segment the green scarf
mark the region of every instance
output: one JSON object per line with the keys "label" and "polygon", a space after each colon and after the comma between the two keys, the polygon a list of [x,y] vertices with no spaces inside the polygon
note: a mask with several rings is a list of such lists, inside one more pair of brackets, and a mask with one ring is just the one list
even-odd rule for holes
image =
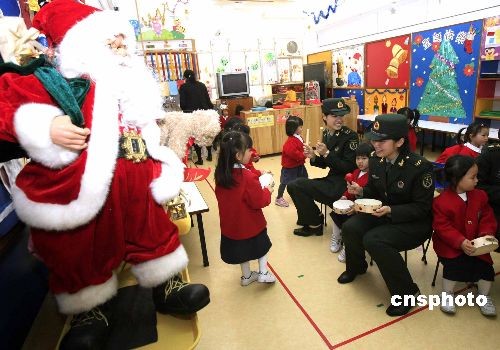
{"label": "green scarf", "polygon": [[90,81],[82,78],[66,79],[53,67],[48,65],[45,56],[43,55],[24,66],[20,66],[10,62],[0,64],[0,75],[4,73],[13,72],[22,75],[34,74],[40,81],[49,94],[52,96],[59,106],[70,118],[73,124],[80,127],[84,126],[84,119],[81,111],[81,107],[90,87]]}

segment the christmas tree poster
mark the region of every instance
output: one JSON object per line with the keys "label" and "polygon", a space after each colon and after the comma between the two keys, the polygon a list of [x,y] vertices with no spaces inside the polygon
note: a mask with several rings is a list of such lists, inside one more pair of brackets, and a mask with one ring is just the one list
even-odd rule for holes
{"label": "christmas tree poster", "polygon": [[472,123],[477,74],[477,69],[482,27],[482,20],[474,21],[412,34],[411,53],[411,68],[410,107],[418,109],[422,115],[421,119],[426,120],[431,116],[442,117],[448,117],[449,122],[464,124]]}

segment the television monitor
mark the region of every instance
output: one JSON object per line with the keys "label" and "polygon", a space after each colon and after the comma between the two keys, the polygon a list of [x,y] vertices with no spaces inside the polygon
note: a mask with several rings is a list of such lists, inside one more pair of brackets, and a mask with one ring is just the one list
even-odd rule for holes
{"label": "television monitor", "polygon": [[241,96],[249,96],[250,92],[249,76],[247,72],[239,72],[235,73],[217,73],[217,86],[218,90],[219,98]]}

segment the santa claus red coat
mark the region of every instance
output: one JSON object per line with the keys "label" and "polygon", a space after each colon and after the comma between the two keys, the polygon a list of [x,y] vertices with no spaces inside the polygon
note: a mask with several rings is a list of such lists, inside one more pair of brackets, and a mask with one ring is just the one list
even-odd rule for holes
{"label": "santa claus red coat", "polygon": [[[32,22],[46,34],[49,40],[59,45],[60,72],[67,78],[90,77],[92,83],[81,108],[85,127],[90,129],[87,148],[80,152],[68,150],[51,142],[50,130],[53,119],[64,114],[36,77],[8,73],[0,76],[0,139],[20,143],[32,159],[19,174],[13,189],[13,198],[18,216],[32,228],[32,238],[36,252],[50,269],[50,286],[63,313],[80,313],[105,302],[116,293],[117,283],[113,270],[123,261],[133,263],[132,270],[141,285],[148,287],[159,285],[183,269],[188,261],[185,250],[180,244],[176,226],[171,222],[160,204],[177,195],[183,179],[183,164],[171,150],[160,145],[160,131],[155,121],[162,116],[160,90],[150,73],[132,58],[121,58],[111,53],[105,41],[119,34],[123,34],[129,48],[135,47],[135,37],[131,26],[114,12],[101,11],[88,7],[79,13],[81,21],[75,24],[62,18],[71,12],[76,17],[70,1],[56,0],[57,5],[42,8]],[[135,163],[119,155],[119,141],[122,131],[134,130],[143,136],[149,156],[145,161]]]}

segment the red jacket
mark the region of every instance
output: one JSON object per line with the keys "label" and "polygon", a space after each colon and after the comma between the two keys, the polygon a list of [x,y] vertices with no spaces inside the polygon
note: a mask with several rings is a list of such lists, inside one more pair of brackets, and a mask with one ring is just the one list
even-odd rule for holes
{"label": "red jacket", "polygon": [[453,146],[452,146],[445,149],[442,153],[436,160],[437,163],[441,163],[444,164],[448,158],[454,155],[463,155],[470,156],[474,158],[475,158],[480,155],[480,151],[479,153],[466,146],[465,144],[458,144]]}
{"label": "red jacket", "polygon": [[257,149],[251,148],[251,156],[250,161],[246,164],[243,165],[254,174],[258,176],[262,176],[262,172],[254,167],[253,163],[255,158],[255,161],[258,161],[260,158],[260,156],[256,150]]}
{"label": "red jacket", "polygon": [[[360,177],[359,177],[361,170],[358,168],[352,172],[353,178],[355,183],[356,182],[359,186],[364,187],[367,185],[369,177],[368,176],[368,172],[367,172]],[[347,188],[346,190],[343,194],[346,198],[353,201],[356,199],[354,194],[349,194],[347,190]]]}
{"label": "red jacket", "polygon": [[[495,235],[497,224],[493,211],[488,202],[487,194],[484,191],[477,189],[467,192],[467,202],[463,201],[456,192],[448,188],[433,201],[433,225],[434,233],[432,237],[434,250],[438,256],[446,258],[455,258],[462,254],[461,243],[466,239],[471,240],[481,236],[490,235]],[[478,256],[483,260],[492,264],[492,260],[489,254]]]}
{"label": "red jacket", "polygon": [[233,169],[232,175],[236,182],[235,186],[231,188],[225,188],[220,186],[216,186],[215,191],[219,209],[221,234],[231,239],[236,240],[247,239],[255,236],[265,229],[267,224],[263,214],[262,209],[270,204],[271,200],[271,193],[267,188],[263,189],[260,184],[258,177],[247,169]]}
{"label": "red jacket", "polygon": [[226,123],[230,118],[229,116],[225,117],[223,115],[219,115],[219,121],[221,128],[221,130],[223,130]]}
{"label": "red jacket", "polygon": [[417,137],[416,133],[415,128],[411,127],[409,127],[408,133],[409,147],[411,152],[415,152],[416,151]]}
{"label": "red jacket", "polygon": [[303,142],[299,139],[293,135],[288,137],[283,146],[282,153],[281,162],[282,168],[295,168],[299,166],[304,165],[306,156],[304,155]]}

